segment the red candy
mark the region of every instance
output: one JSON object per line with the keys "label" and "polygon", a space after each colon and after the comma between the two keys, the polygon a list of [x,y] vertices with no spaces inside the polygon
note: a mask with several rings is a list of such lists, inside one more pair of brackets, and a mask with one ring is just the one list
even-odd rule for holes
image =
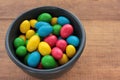
{"label": "red candy", "polygon": [[62,40],[58,40],[56,44],[56,47],[60,48],[63,52],[66,50],[67,42],[65,40],[61,39]]}
{"label": "red candy", "polygon": [[62,38],[66,38],[72,34],[73,33],[73,29],[72,25],[68,24],[65,24],[61,29],[60,34]]}
{"label": "red candy", "polygon": [[47,37],[43,40],[46,42],[52,47],[54,47],[55,46],[57,41],[57,37],[55,35],[51,35]]}
{"label": "red candy", "polygon": [[43,68],[41,62],[37,67],[38,69],[42,69]]}
{"label": "red candy", "polygon": [[57,47],[54,47],[52,50],[52,55],[56,60],[60,60],[62,58],[63,54],[62,50]]}

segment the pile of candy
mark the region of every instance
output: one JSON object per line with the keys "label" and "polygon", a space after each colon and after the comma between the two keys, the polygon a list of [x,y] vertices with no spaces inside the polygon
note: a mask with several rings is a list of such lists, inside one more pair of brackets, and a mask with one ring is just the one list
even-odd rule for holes
{"label": "pile of candy", "polygon": [[24,64],[28,65],[28,66],[40,69],[49,69],[54,68],[58,66],[62,65],[68,62],[76,53],[76,48],[80,43],[80,41],[78,37],[74,35],[73,36],[74,30],[74,29],[72,25],[70,24],[70,20],[64,16],[52,17],[51,14],[47,13],[43,13],[39,15],[37,19],[25,20],[21,23],[19,28],[20,28],[21,35],[14,39],[14,46],[16,50],[16,54],[18,58],[24,62]]}

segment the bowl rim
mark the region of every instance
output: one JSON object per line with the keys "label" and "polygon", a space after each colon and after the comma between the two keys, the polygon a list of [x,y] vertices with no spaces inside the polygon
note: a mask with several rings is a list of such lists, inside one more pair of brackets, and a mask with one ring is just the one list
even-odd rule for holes
{"label": "bowl rim", "polygon": [[[62,8],[54,6],[43,6],[41,7],[34,8],[23,13],[14,20],[8,29],[6,35],[5,41],[5,45],[7,52],[8,55],[13,62],[22,69],[24,70],[24,69],[30,72],[41,73],[45,74],[50,73],[54,73],[59,72],[66,69],[68,65],[69,66],[72,64],[70,63],[77,62],[75,61],[79,58],[83,51],[86,43],[86,34],[84,29],[82,25],[80,20],[72,13]],[[51,69],[36,69],[28,66],[19,61],[12,53],[9,47],[9,40],[8,42],[9,38],[9,34],[12,28],[12,26],[15,22],[20,17],[25,14],[29,12],[37,9],[41,9],[42,8],[47,8],[56,9],[56,8],[64,11],[70,14],[72,18],[73,17],[75,19],[80,26],[79,26],[81,30],[82,36],[81,40],[81,44],[79,48],[73,58],[70,58],[72,59],[65,64],[55,68]]]}

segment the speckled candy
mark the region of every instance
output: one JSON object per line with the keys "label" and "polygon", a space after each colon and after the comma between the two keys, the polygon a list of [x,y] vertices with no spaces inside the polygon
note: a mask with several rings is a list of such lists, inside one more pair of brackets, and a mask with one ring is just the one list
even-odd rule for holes
{"label": "speckled candy", "polygon": [[70,58],[71,58],[75,55],[76,51],[76,48],[72,45],[68,45],[66,48],[66,55]]}
{"label": "speckled candy", "polygon": [[28,20],[24,20],[20,25],[20,32],[22,33],[26,33],[29,29],[30,31],[30,22]]}
{"label": "speckled candy", "polygon": [[76,36],[72,36],[74,35],[70,36],[69,36],[66,41],[67,41],[67,43],[72,45],[76,47],[79,45],[79,41],[80,42],[78,37]]}
{"label": "speckled candy", "polygon": [[43,13],[39,15],[37,19],[39,21],[41,21],[50,22],[52,18],[51,14],[47,13]]}
{"label": "speckled candy", "polygon": [[50,35],[48,36],[43,40],[46,42],[52,47],[54,47],[55,46],[57,41],[57,37],[54,35]]}
{"label": "speckled candy", "polygon": [[41,62],[41,63],[43,67],[43,68],[47,69],[51,69],[56,67],[57,65],[57,64],[54,58],[50,55],[45,55],[47,56],[43,56]]}
{"label": "speckled candy", "polygon": [[35,25],[35,28],[38,29],[43,26],[50,26],[50,24],[46,22],[40,21],[41,22],[37,22]]}
{"label": "speckled candy", "polygon": [[45,37],[52,33],[53,29],[52,26],[46,25],[48,26],[43,26],[39,28],[37,32],[39,35],[39,36],[44,37]]}
{"label": "speckled candy", "polygon": [[25,45],[25,41],[21,38],[17,37],[19,38],[15,38],[14,41],[14,45],[16,48],[20,46],[24,46]]}
{"label": "speckled candy", "polygon": [[51,20],[51,24],[53,25],[57,24],[57,17],[53,17]]}
{"label": "speckled candy", "polygon": [[57,41],[56,46],[56,47],[60,48],[63,52],[66,50],[67,42],[65,40],[61,39]]}
{"label": "speckled candy", "polygon": [[57,20],[58,24],[62,25],[69,24],[70,23],[69,19],[63,16],[59,16]]}
{"label": "speckled candy", "polygon": [[60,34],[62,38],[66,38],[72,34],[73,33],[73,29],[72,25],[68,24],[64,25],[61,29]]}
{"label": "speckled candy", "polygon": [[60,60],[62,58],[63,54],[62,50],[59,48],[58,47],[54,47],[52,50],[52,55],[56,60]]}
{"label": "speckled candy", "polygon": [[57,24],[53,26],[53,34],[57,35],[58,36],[59,36],[61,28],[61,25]]}
{"label": "speckled candy", "polygon": [[41,54],[43,56],[47,55],[51,53],[51,48],[47,42],[42,41],[42,42],[39,43],[38,50]]}
{"label": "speckled candy", "polygon": [[59,64],[62,65],[68,62],[69,60],[66,54],[63,54],[62,58],[59,60]]}
{"label": "speckled candy", "polygon": [[26,39],[25,35],[20,35],[19,38],[24,39],[22,40],[26,41]]}
{"label": "speckled candy", "polygon": [[16,50],[16,55],[20,57],[24,57],[27,53],[27,51],[26,47],[22,46],[19,46]]}
{"label": "speckled candy", "polygon": [[33,67],[37,67],[38,63],[39,65],[40,59],[41,57],[39,52],[37,51],[35,51],[31,53],[28,57],[27,62],[28,66]]}
{"label": "speckled candy", "polygon": [[35,23],[36,25],[37,21],[36,19],[31,19],[30,22],[31,27],[34,28],[35,28]]}
{"label": "speckled candy", "polygon": [[33,30],[28,30],[26,33],[26,38],[29,39],[35,34],[35,31]]}

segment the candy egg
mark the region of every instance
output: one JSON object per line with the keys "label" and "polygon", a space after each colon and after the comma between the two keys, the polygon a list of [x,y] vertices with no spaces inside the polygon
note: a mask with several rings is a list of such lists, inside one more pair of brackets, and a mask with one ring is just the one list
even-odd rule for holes
{"label": "candy egg", "polygon": [[60,48],[63,52],[66,50],[67,42],[65,40],[61,39],[57,41],[56,46],[56,47]]}
{"label": "candy egg", "polygon": [[76,48],[72,45],[68,45],[66,48],[66,55],[70,58],[71,58],[75,55],[76,51]]}
{"label": "candy egg", "polygon": [[57,41],[57,37],[54,35],[50,35],[43,40],[48,43],[51,47],[55,46]]}
{"label": "candy egg", "polygon": [[57,20],[58,24],[62,25],[69,24],[70,23],[69,19],[63,16],[59,16]]}
{"label": "candy egg", "polygon": [[47,69],[51,69],[56,67],[57,65],[57,64],[54,58],[50,55],[45,55],[47,56],[43,56],[41,62],[41,63],[43,67],[43,68]]}
{"label": "candy egg", "polygon": [[27,44],[27,49],[30,53],[31,52],[37,49],[38,46],[40,41],[40,37],[37,35],[33,35],[35,36],[32,36],[29,40]]}
{"label": "candy egg", "polygon": [[19,46],[16,50],[16,55],[20,57],[24,57],[25,56],[27,52],[26,47],[23,46]]}
{"label": "candy egg", "polygon": [[39,35],[39,36],[44,37],[48,36],[50,33],[51,35],[51,33],[53,30],[52,26],[43,26],[39,28],[37,32]]}
{"label": "candy egg", "polygon": [[51,24],[53,25],[57,24],[57,17],[53,17],[51,20]]}
{"label": "candy egg", "polygon": [[41,21],[50,22],[52,18],[51,14],[47,13],[43,13],[39,15],[37,19],[39,21]]}
{"label": "candy egg", "polygon": [[20,35],[19,38],[22,38],[25,42],[26,40],[26,39],[25,35]]}
{"label": "candy egg", "polygon": [[35,33],[35,31],[33,30],[28,30],[26,33],[26,38],[28,39],[34,35]]}
{"label": "candy egg", "polygon": [[20,32],[22,33],[26,33],[30,28],[30,22],[28,20],[24,20],[20,25]]}
{"label": "candy egg", "polygon": [[43,26],[50,26],[50,24],[46,22],[40,21],[41,22],[37,22],[35,25],[35,28],[38,29]]}
{"label": "candy egg", "polygon": [[43,41],[39,43],[38,50],[41,54],[43,56],[47,55],[51,53],[51,48],[48,43],[47,43]]}
{"label": "candy egg", "polygon": [[62,58],[63,54],[62,50],[57,47],[54,47],[52,50],[52,55],[56,60],[60,60]]}
{"label": "candy egg", "polygon": [[37,20],[35,19],[31,19],[30,22],[31,27],[34,28],[36,23],[37,23]]}
{"label": "candy egg", "polygon": [[74,35],[70,36],[66,39],[68,44],[70,44],[76,47],[79,45],[79,41],[80,42],[78,37],[76,36],[72,36]]}
{"label": "candy egg", "polygon": [[53,34],[57,35],[58,37],[59,33],[60,35],[61,25],[57,24],[53,26]]}
{"label": "candy egg", "polygon": [[14,45],[17,49],[17,47],[25,45],[25,41],[21,38],[17,37],[19,38],[15,38],[14,41]]}
{"label": "candy egg", "polygon": [[72,25],[68,24],[64,25],[61,29],[60,34],[62,38],[66,38],[72,34],[73,33],[73,29]]}
{"label": "candy egg", "polygon": [[41,56],[39,52],[37,51],[35,51],[31,53],[28,57],[27,62],[28,66],[33,67],[37,67],[38,63],[39,64]]}
{"label": "candy egg", "polygon": [[68,62],[69,60],[66,54],[63,54],[62,58],[59,60],[59,64],[63,65],[64,64]]}

